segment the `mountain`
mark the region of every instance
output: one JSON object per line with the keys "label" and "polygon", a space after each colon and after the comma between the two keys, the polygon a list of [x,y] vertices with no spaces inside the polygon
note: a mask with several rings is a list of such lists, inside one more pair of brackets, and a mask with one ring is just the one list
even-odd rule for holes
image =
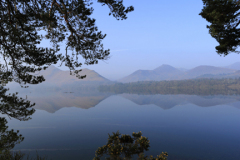
{"label": "mountain", "polygon": [[182,80],[186,79],[203,78],[231,78],[240,77],[240,73],[237,72],[237,70],[228,68],[217,67],[204,65],[199,66],[189,70],[184,71],[173,67],[169,65],[161,65],[161,66],[153,70],[139,70],[117,81],[124,83],[142,81],[152,81],[173,80]]}
{"label": "mountain", "polygon": [[213,74],[206,74],[196,77],[201,79],[202,78],[210,78],[215,79],[230,78],[234,78],[232,79],[239,78],[240,76],[240,70],[236,70],[236,71],[232,73],[220,74],[215,75]]}
{"label": "mountain", "polygon": [[228,66],[223,67],[225,68],[234,69],[236,70],[240,70],[240,62],[237,62]]}
{"label": "mountain", "polygon": [[46,82],[51,83],[58,84],[62,84],[78,82],[109,82],[111,81],[107,79],[100,75],[96,72],[92,70],[86,69],[86,68],[79,72],[80,75],[86,75],[86,78],[82,79],[78,79],[75,75],[70,75],[70,71],[63,71],[53,66],[51,66],[45,70],[41,71],[39,74],[44,76],[46,80]]}
{"label": "mountain", "polygon": [[218,67],[203,65],[201,66],[199,66],[187,71],[186,72],[184,78],[187,79],[199,77],[199,76],[208,74],[215,75],[227,74],[231,74],[237,71],[233,69],[231,69]]}
{"label": "mountain", "polygon": [[169,65],[164,64],[159,67],[153,70],[156,74],[163,74],[161,73],[166,74],[173,74],[171,73],[175,74],[180,72],[178,71],[182,72],[181,71]]}
{"label": "mountain", "polygon": [[86,78],[82,79],[78,79],[75,75],[70,75],[70,71],[63,71],[53,66],[51,66],[44,70],[35,73],[32,75],[43,75],[45,79],[46,80],[42,83],[35,85],[29,85],[28,83],[29,88],[25,89],[26,88],[22,89],[19,84],[15,83],[11,83],[6,86],[10,88],[12,92],[18,92],[43,91],[47,91],[45,90],[52,91],[58,91],[62,90],[63,92],[68,91],[66,92],[78,91],[95,90],[100,85],[114,83],[92,70],[86,69],[82,69],[82,71],[78,73],[81,75],[86,75]]}
{"label": "mountain", "polygon": [[166,80],[170,80],[179,79],[180,77],[184,72],[177,69],[169,65],[164,64],[157,68],[153,70],[140,70],[136,71],[128,76],[125,77],[119,80],[119,82],[127,83],[128,82],[144,81],[148,81],[152,80],[157,81]]}

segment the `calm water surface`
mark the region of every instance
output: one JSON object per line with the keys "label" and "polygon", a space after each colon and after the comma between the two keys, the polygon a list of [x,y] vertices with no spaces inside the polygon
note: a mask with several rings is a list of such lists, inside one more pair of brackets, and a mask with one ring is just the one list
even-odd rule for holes
{"label": "calm water surface", "polygon": [[236,160],[240,160],[240,96],[207,96],[185,95],[133,95],[129,94],[113,95],[98,93],[91,94],[63,93],[50,93],[48,94],[27,96],[31,101],[36,103],[36,111],[33,115],[31,120],[25,122],[21,122],[16,120],[8,120],[9,129],[18,129],[25,138],[23,142],[15,146],[14,150],[19,150],[32,156],[36,155],[36,150],[39,155],[44,155],[53,160],[63,160],[67,159],[76,160],[85,160],[92,159],[95,154],[95,150],[99,147],[106,144],[109,133],[115,132],[119,130],[121,134],[130,134],[134,132],[142,131],[143,135],[149,138],[150,142],[150,150],[145,154],[155,156],[164,151],[168,152],[169,156],[169,160],[173,160],[177,159],[182,160],[204,159],[215,160],[227,159]]}

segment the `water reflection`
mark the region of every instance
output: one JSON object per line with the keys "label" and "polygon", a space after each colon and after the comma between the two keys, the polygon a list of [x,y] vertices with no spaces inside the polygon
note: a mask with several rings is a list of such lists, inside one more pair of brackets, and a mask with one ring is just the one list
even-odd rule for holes
{"label": "water reflection", "polygon": [[94,107],[102,101],[107,98],[113,94],[105,93],[101,93],[97,91],[86,91],[82,92],[51,92],[41,93],[35,92],[31,93],[28,97],[29,100],[35,102],[36,104],[35,109],[45,110],[46,111],[50,113],[54,113],[59,110],[66,107],[75,107],[83,109],[88,109]]}
{"label": "water reflection", "polygon": [[[70,107],[74,107],[84,109],[89,109],[98,105],[99,103],[113,95],[114,94],[108,93],[99,92],[96,90],[90,90],[92,91],[76,92],[44,92],[46,93],[40,92],[36,92],[22,94],[22,96],[26,96],[28,94],[28,100],[35,102],[37,104],[33,107],[36,109],[44,110],[50,113],[54,113],[59,110],[63,108]],[[234,95],[227,95],[229,96],[221,95],[202,96],[198,95],[163,95],[159,94],[155,95],[149,95],[127,94],[126,93],[118,95],[133,102],[139,105],[148,105],[153,104],[164,109],[170,109],[177,106],[182,105],[193,104],[200,107],[208,107],[220,105],[227,105],[235,107],[240,109],[240,96]]]}
{"label": "water reflection", "polygon": [[159,94],[155,95],[147,95],[127,94],[122,94],[119,96],[121,96],[139,105],[148,105],[153,104],[162,108],[163,109],[170,109],[172,108],[180,105],[193,104],[200,107],[208,107],[220,105],[227,105],[235,107],[240,109],[240,96],[236,96],[232,95],[233,96],[214,95],[208,96],[188,95],[163,95]]}
{"label": "water reflection", "polygon": [[36,155],[36,149],[41,156],[46,156],[52,159],[62,160],[69,159],[73,160],[82,159],[93,159],[96,149],[106,143],[107,135],[118,130],[124,134],[141,131],[151,140],[151,146],[150,151],[146,154],[156,156],[161,151],[167,151],[169,154],[169,160],[174,159],[208,159],[210,155],[202,155],[201,153],[211,152],[212,159],[224,159],[221,157],[230,157],[230,159],[239,159],[239,139],[240,131],[238,126],[240,121],[239,116],[240,96],[227,96],[215,95],[210,96],[188,95],[146,95],[126,94],[114,95],[106,93],[101,93],[95,90],[86,90],[82,92],[63,91],[53,92],[39,92],[31,91],[22,93],[22,97],[27,97],[29,101],[37,102],[34,108],[38,109],[32,117],[32,121],[22,122],[15,120],[9,121],[10,128],[19,129],[26,139],[20,145],[16,145],[13,149],[15,151],[20,151],[32,157]]}

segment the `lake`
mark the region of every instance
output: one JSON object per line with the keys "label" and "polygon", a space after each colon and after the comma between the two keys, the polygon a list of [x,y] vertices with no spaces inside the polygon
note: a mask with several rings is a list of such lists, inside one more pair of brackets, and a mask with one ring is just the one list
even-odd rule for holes
{"label": "lake", "polygon": [[84,160],[93,159],[96,150],[107,143],[108,133],[119,131],[122,134],[131,134],[140,131],[150,140],[150,148],[146,155],[151,155],[156,156],[165,151],[169,154],[168,160],[199,160],[203,159],[216,160],[227,159],[236,160],[240,160],[240,96],[228,96],[216,95],[208,96],[186,95],[147,95],[125,94],[114,95],[107,93],[92,92],[74,93],[55,92],[42,94],[32,93],[26,97],[33,102],[36,102],[36,112],[32,115],[32,119],[28,121],[8,120],[9,129],[19,130],[21,134],[25,137],[24,141],[14,147],[14,152],[19,150],[32,156],[36,156],[36,151],[41,155],[53,160],[64,160],[68,159],[75,160]]}

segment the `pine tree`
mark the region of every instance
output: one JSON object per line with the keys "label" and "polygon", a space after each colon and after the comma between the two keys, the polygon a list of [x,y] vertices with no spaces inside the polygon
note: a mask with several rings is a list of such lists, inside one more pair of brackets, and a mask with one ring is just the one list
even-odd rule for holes
{"label": "pine tree", "polygon": [[240,44],[240,31],[239,27],[240,21],[239,17],[240,13],[239,11],[240,7],[240,1],[238,0],[203,0],[204,7],[203,8],[201,13],[199,14],[209,22],[212,24],[207,26],[212,37],[216,39],[219,44],[219,45],[215,47],[217,51],[218,54],[226,56],[227,55],[231,52],[233,52],[240,53],[240,52],[236,50],[237,48]]}
{"label": "pine tree", "polygon": [[[45,80],[43,76],[34,76],[31,73],[45,69],[52,64],[55,64],[59,61],[70,69],[71,73],[75,74],[79,78],[84,78],[85,76],[78,75],[79,70],[75,69],[81,67],[82,63],[78,61],[78,57],[81,56],[85,59],[85,64],[89,65],[98,63],[98,60],[104,60],[108,58],[110,53],[109,49],[105,50],[101,41],[107,36],[100,31],[99,32],[94,19],[90,17],[93,12],[92,0],[2,0],[0,3],[0,58],[1,62],[0,65],[0,83],[6,83],[13,81],[23,84],[38,84]],[[118,20],[122,20],[127,19],[127,13],[135,9],[131,6],[126,8],[123,4],[123,0],[96,0],[103,5],[107,5],[110,9],[109,15],[113,15]],[[52,45],[52,48],[42,47],[36,47],[44,38],[49,39]],[[67,40],[66,46],[66,53],[59,53],[59,43]],[[46,36],[38,33],[42,30],[47,31]],[[73,51],[70,55],[67,51],[67,48]]]}

